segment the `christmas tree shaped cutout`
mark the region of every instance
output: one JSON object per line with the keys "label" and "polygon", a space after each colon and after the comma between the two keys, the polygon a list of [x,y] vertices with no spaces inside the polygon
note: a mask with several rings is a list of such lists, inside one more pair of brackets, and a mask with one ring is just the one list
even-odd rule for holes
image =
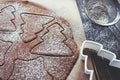
{"label": "christmas tree shaped cutout", "polygon": [[14,24],[12,20],[14,20],[15,16],[14,15],[15,10],[13,6],[8,6],[3,8],[2,7],[0,14],[0,31],[14,31],[16,29]]}
{"label": "christmas tree shaped cutout", "polygon": [[24,42],[27,42],[32,40],[36,38],[37,37],[36,34],[44,29],[43,26],[44,25],[52,21],[54,18],[49,16],[45,16],[37,14],[36,14],[24,13],[26,14],[22,14],[21,16],[24,22],[25,22],[22,26],[23,34],[22,32],[21,36]]}
{"label": "christmas tree shaped cutout", "polygon": [[5,54],[11,45],[13,43],[7,42],[3,42],[5,41],[0,40],[0,65],[3,65],[4,64],[4,60]]}
{"label": "christmas tree shaped cutout", "polygon": [[43,40],[41,43],[34,47],[31,51],[31,53],[42,55],[49,56],[71,56],[72,55],[72,51],[71,50],[64,42],[65,39],[66,41],[66,38],[64,34],[62,33],[63,29],[60,25],[56,24],[53,25],[48,28],[48,33],[47,33],[42,37],[41,37]]}

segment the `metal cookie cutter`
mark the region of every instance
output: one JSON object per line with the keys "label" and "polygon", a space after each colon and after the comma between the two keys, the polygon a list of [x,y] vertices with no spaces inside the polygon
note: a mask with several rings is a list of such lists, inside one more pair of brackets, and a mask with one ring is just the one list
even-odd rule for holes
{"label": "metal cookie cutter", "polygon": [[[108,26],[116,24],[120,19],[120,5],[118,1],[119,0],[113,0],[115,6],[113,7],[116,7],[116,14],[113,9],[112,11],[113,8],[112,5],[110,4],[109,3],[108,7],[107,7],[107,4],[102,4],[101,6],[97,4],[95,5],[94,5],[95,2],[101,4],[99,3],[103,3],[101,2],[98,0],[99,1],[93,0],[89,0],[87,4],[87,5],[89,8],[88,4],[89,6],[90,2],[94,2],[93,3],[93,4],[91,3],[91,5],[92,5],[97,6],[94,8],[100,7],[97,9],[103,8],[101,7],[105,6],[105,8],[106,6],[108,10],[108,15],[107,13],[108,17],[110,14],[109,13],[112,12],[114,12],[112,14],[115,13],[113,14],[117,16],[112,20],[111,20],[113,15],[112,15],[108,18],[108,22],[106,23],[102,23],[105,22],[105,21],[102,20],[99,22],[96,22],[96,20],[94,20],[90,17],[90,13],[87,13],[87,8],[86,10],[87,7],[85,7],[86,13],[89,19],[95,23],[99,25],[106,26]],[[94,14],[94,16],[96,12],[97,14],[98,17],[98,13],[100,16],[102,13],[102,11],[100,11],[97,13],[97,11],[93,11],[95,12]],[[112,7],[112,8],[109,8],[109,6]],[[109,2],[109,0],[107,1]],[[109,20],[110,18],[110,22]],[[112,1],[111,0],[111,2],[112,2]],[[105,14],[105,13],[104,12],[104,14]],[[104,17],[105,17],[105,16],[104,15]],[[101,22],[102,21],[103,21],[103,22]],[[111,5],[111,6],[110,6],[110,5]]]}
{"label": "metal cookie cutter", "polygon": [[107,59],[110,61],[109,65],[112,66],[119,68],[120,68],[120,60],[116,59],[116,55],[113,53],[107,50],[103,49],[103,45],[96,42],[91,41],[87,40],[85,40],[82,45],[80,49],[80,53],[82,53],[80,55],[82,59],[83,61],[84,59],[84,70],[85,74],[91,75],[90,76],[89,80],[92,80],[93,76],[94,70],[89,70],[87,67],[87,62],[88,56],[83,54],[83,50],[86,48],[92,49],[96,51],[97,51],[97,55]]}

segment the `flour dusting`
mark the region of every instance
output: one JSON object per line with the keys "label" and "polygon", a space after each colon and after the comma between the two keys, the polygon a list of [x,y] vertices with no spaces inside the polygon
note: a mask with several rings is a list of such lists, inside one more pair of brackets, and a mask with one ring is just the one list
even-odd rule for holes
{"label": "flour dusting", "polygon": [[106,6],[107,5],[102,4],[104,3],[99,2],[96,2],[88,4],[87,8],[86,6],[87,10],[88,16],[94,21],[97,23],[102,23],[105,24],[103,23],[108,23],[108,17],[109,19],[108,10]]}

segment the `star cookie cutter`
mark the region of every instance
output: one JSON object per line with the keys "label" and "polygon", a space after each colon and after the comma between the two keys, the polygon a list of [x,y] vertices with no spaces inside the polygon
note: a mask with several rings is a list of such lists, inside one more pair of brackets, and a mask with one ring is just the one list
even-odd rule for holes
{"label": "star cookie cutter", "polygon": [[86,74],[90,75],[89,80],[92,80],[93,78],[93,76],[94,70],[90,69],[92,70],[88,69],[87,64],[88,55],[84,55],[83,52],[84,49],[87,48],[92,49],[96,51],[97,51],[97,55],[107,59],[110,61],[109,65],[115,67],[120,68],[120,60],[116,59],[116,57],[115,53],[111,52],[107,50],[103,49],[103,45],[99,43],[93,41],[85,40],[82,44],[81,49],[80,47],[80,52],[81,54],[80,55],[82,60],[84,60],[84,70],[85,74]]}

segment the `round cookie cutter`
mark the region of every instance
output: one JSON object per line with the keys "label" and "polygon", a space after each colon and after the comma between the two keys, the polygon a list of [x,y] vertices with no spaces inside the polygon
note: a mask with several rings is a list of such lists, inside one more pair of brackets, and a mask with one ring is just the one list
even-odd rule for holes
{"label": "round cookie cutter", "polygon": [[[115,0],[113,6],[114,4],[114,7],[111,5],[110,4],[108,5],[101,1],[95,1],[97,0],[93,1],[95,0],[91,0],[87,2],[85,8],[86,15],[87,15],[90,20],[96,24],[103,26],[108,26],[116,24],[120,19],[120,2],[119,4],[118,0]],[[91,14],[88,9],[86,9],[91,7],[89,6],[91,6],[95,7],[91,9],[93,13],[92,14],[93,14],[91,18]],[[99,19],[101,18],[99,17],[102,17],[102,19],[100,20],[95,19],[94,20],[95,16],[96,13],[96,17]],[[106,7],[106,10],[107,8],[106,13],[104,12]],[[97,10],[101,9],[101,11],[99,11]],[[107,18],[104,17],[107,16]],[[97,9],[96,9],[95,8],[99,8]],[[115,15],[114,17],[112,16]],[[96,10],[94,11],[94,9]],[[98,13],[96,12],[98,11]],[[104,15],[102,16],[100,15]],[[109,3],[109,0],[108,1]],[[103,14],[102,13],[103,11]],[[112,14],[114,15],[111,15]],[[104,20],[105,19],[107,20]]]}
{"label": "round cookie cutter", "polygon": [[80,53],[82,53],[80,55],[82,60],[84,60],[84,70],[85,74],[91,75],[90,76],[89,80],[92,80],[93,78],[93,76],[94,70],[92,70],[88,69],[87,65],[88,55],[84,55],[83,52],[84,49],[87,48],[92,49],[96,51],[97,51],[97,55],[109,60],[110,61],[109,65],[115,67],[120,68],[120,60],[116,59],[116,57],[115,53],[111,52],[107,50],[103,49],[103,45],[99,43],[93,41],[85,40],[82,45],[80,49]]}

